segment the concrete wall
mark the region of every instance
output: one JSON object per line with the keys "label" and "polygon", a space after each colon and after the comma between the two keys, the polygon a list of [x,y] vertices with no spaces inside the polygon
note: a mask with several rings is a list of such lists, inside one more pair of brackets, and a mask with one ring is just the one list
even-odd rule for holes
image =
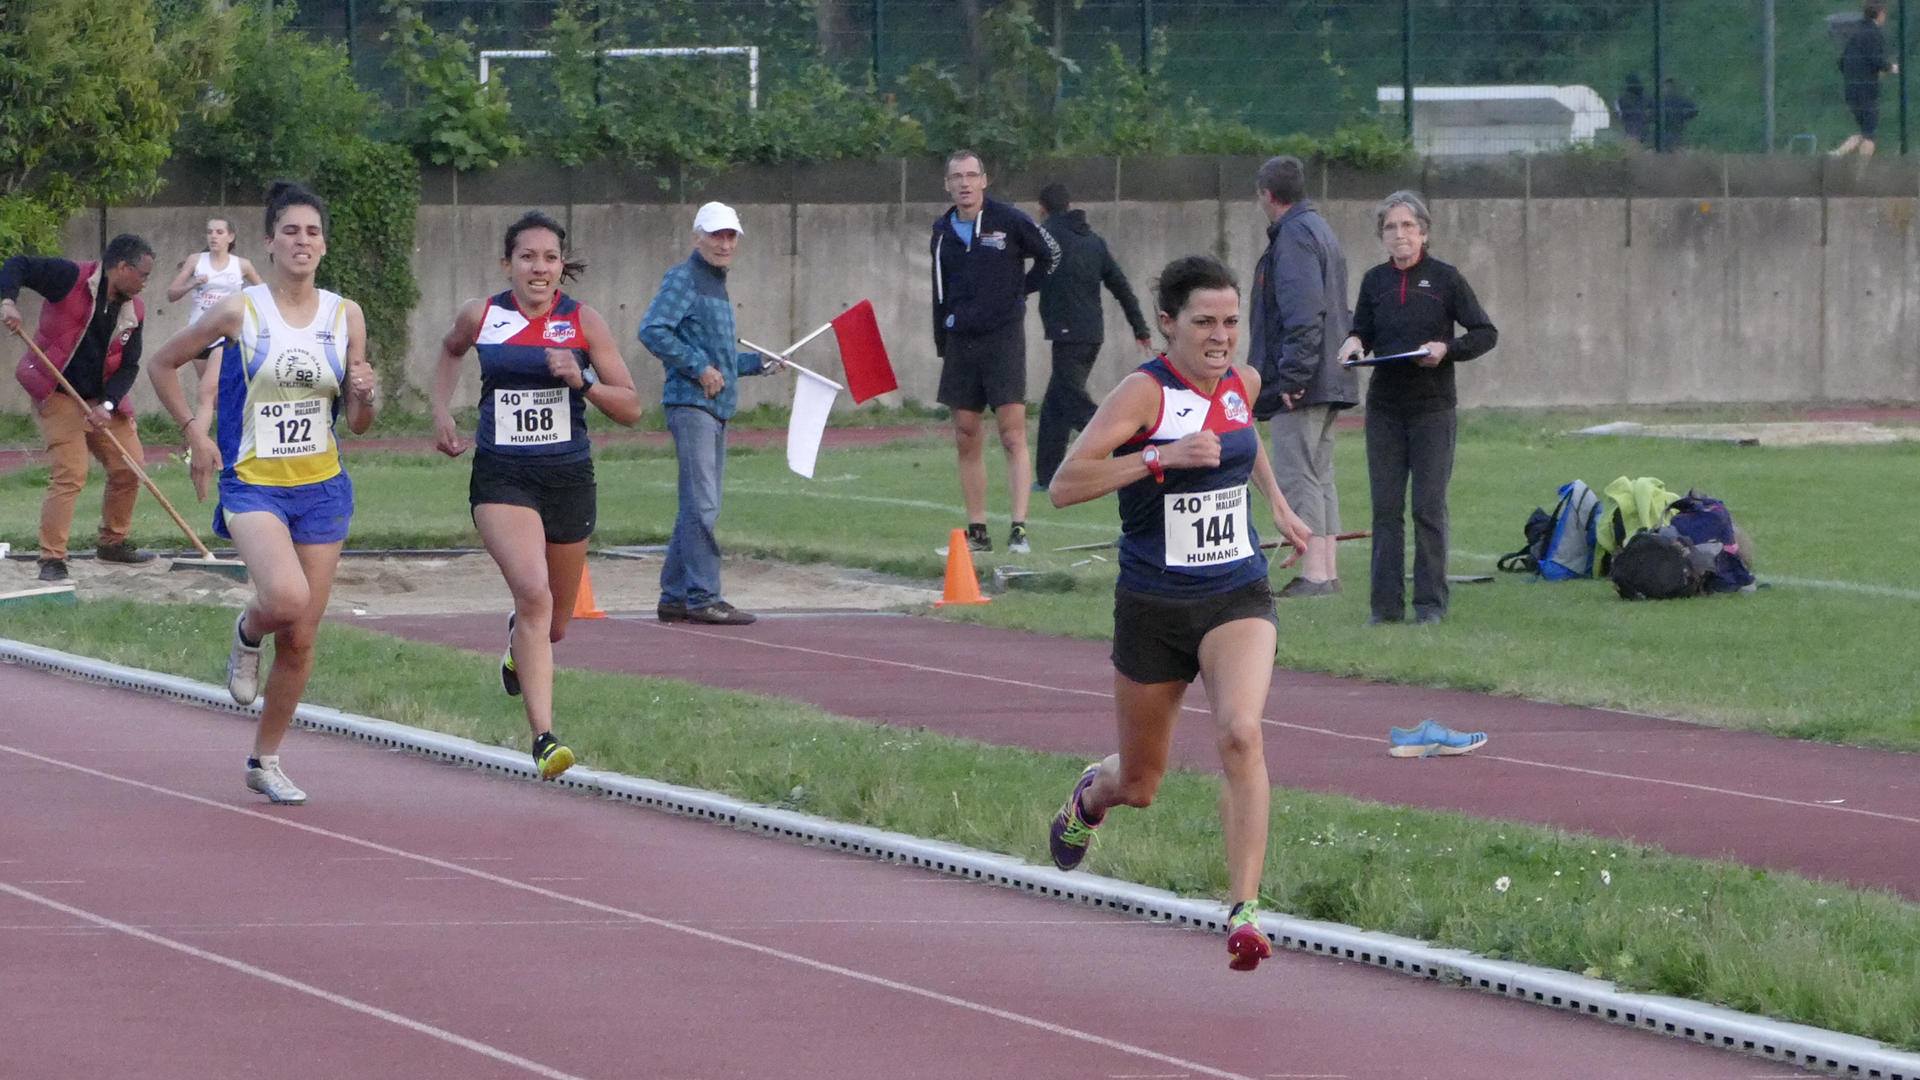
{"label": "concrete wall", "polygon": [[[1920,401],[1920,261],[1914,226],[1920,207],[1920,169],[1897,162],[1650,156],[1622,161],[1553,160],[1382,175],[1315,167],[1313,193],[1346,246],[1353,280],[1382,256],[1371,225],[1375,200],[1401,186],[1430,195],[1435,255],[1460,265],[1502,332],[1500,348],[1461,373],[1463,400],[1480,406],[1695,402]],[[731,284],[742,335],[779,348],[861,298],[873,300],[906,398],[931,402],[938,377],[929,328],[927,228],[941,208],[938,162],[887,162],[741,171],[704,181],[586,169],[561,178],[506,169],[483,177],[427,176],[413,257],[423,297],[411,320],[410,382],[428,386],[439,340],[460,302],[504,287],[499,245],[504,225],[527,204],[564,214],[592,269],[572,290],[607,316],[645,393],[658,394],[661,367],[633,338],[662,272],[687,253],[693,208],[709,197],[738,205],[747,231]],[[1264,219],[1250,197],[1253,159],[1063,162],[995,178],[995,193],[1029,208],[1041,183],[1064,177],[1112,248],[1148,309],[1153,273],[1175,255],[1216,252],[1245,277],[1264,244]],[[233,193],[186,172],[154,203],[79,217],[69,228],[70,252],[87,253],[117,231],[142,232],[162,255],[149,290],[149,349],[183,324],[188,305],[166,303],[163,290],[178,258],[197,249],[208,214],[234,214],[247,252],[258,250],[256,205],[216,205]],[[1107,339],[1092,387],[1102,393],[1139,359],[1117,306],[1108,303]],[[1029,398],[1038,401],[1048,372],[1047,347],[1029,319]],[[784,381],[747,381],[743,403],[785,400]],[[829,336],[799,356],[830,375],[840,371]],[[25,396],[11,380],[0,380],[0,409],[21,410]],[[470,365],[461,400],[477,392],[477,373]]]}

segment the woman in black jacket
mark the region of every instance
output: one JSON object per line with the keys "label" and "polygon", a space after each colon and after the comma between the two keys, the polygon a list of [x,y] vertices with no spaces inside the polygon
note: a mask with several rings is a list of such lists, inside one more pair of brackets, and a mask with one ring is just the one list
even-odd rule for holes
{"label": "woman in black jacket", "polygon": [[1422,199],[1412,191],[1397,191],[1383,200],[1376,212],[1376,226],[1390,259],[1370,269],[1362,279],[1351,332],[1338,354],[1344,363],[1369,351],[1381,357],[1424,350],[1424,355],[1376,366],[1366,394],[1365,429],[1372,507],[1371,625],[1404,621],[1404,518],[1410,478],[1415,532],[1414,607],[1417,623],[1438,623],[1446,614],[1449,593],[1446,574],[1448,531],[1446,492],[1454,457],[1456,430],[1455,365],[1478,357],[1494,347],[1498,334],[1467,282],[1454,267],[1426,254],[1431,219]]}

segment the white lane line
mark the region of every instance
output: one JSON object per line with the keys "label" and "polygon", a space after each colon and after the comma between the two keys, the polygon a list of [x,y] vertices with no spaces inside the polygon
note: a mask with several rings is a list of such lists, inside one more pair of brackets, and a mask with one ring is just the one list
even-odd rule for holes
{"label": "white lane line", "polygon": [[576,1076],[446,1030],[248,963],[192,946],[40,895],[5,882],[0,882],[0,891],[109,930],[201,960],[222,966],[239,973],[322,1000],[342,1008],[375,1018],[551,1080],[583,1080]]}
{"label": "white lane line", "polygon": [[[1634,774],[1605,771],[1538,760],[1481,753],[1477,758],[1533,768],[1660,786],[1920,826],[1920,817],[1890,813]],[[1072,688],[881,658],[869,657],[692,629],[686,626],[634,622],[635,625],[674,634],[702,636],[731,643],[806,654],[1032,689],[1109,700],[1114,696],[1110,692]],[[1381,743],[1379,738],[1262,717],[1263,725],[1371,744]],[[1182,704],[1183,711],[1200,714],[1209,712],[1204,707]]]}
{"label": "white lane line", "polygon": [[[935,511],[950,515],[962,515],[966,512],[962,505],[894,497],[855,494],[837,491],[825,496],[800,488],[762,486],[749,483],[726,483],[726,493],[761,497],[792,498],[807,501],[830,499],[833,503],[855,502]],[[1043,519],[1029,521],[1045,528],[1065,528],[1097,532],[1116,538],[1121,534],[1117,524],[1104,524],[1063,519]],[[636,486],[665,491],[677,491],[677,482],[642,481]],[[1010,516],[990,512],[988,518],[994,521],[1011,521]]]}
{"label": "white lane line", "polygon": [[[1806,588],[1846,592],[1870,596],[1909,600],[1920,600],[1920,591],[1893,586],[1833,579],[1807,578],[1762,574],[1757,576],[1761,582],[1797,588]],[[1464,560],[1474,560],[1495,564],[1501,555],[1473,552],[1455,551],[1450,553]]]}
{"label": "white lane line", "polygon": [[1136,1057],[1223,1080],[1255,1080],[1248,1076],[1208,1066],[1136,1045],[967,999],[663,918],[605,904],[341,832],[218,801],[50,757],[1,743],[0,752],[206,807],[461,874],[537,896],[757,954],[832,975],[913,996]]}

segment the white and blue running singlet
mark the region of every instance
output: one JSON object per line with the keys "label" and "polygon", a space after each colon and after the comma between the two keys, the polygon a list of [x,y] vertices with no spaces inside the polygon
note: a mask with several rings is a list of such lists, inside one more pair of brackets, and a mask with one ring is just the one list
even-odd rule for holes
{"label": "white and blue running singlet", "polygon": [[223,474],[251,484],[275,487],[295,487],[329,480],[343,471],[332,428],[338,412],[348,346],[348,329],[344,301],[335,293],[319,289],[316,317],[306,327],[291,328],[282,317],[266,284],[243,288],[243,327],[238,337],[228,343],[220,366],[217,409],[218,443],[225,464]]}
{"label": "white and blue running singlet", "polygon": [[1250,515],[1248,480],[1260,448],[1248,397],[1238,373],[1230,368],[1209,397],[1180,375],[1162,356],[1138,367],[1160,385],[1160,413],[1152,425],[1115,450],[1114,457],[1140,452],[1147,445],[1164,446],[1203,429],[1217,433],[1221,446],[1220,464],[1210,468],[1166,468],[1164,484],[1149,476],[1118,491],[1122,525],[1118,586],[1126,590],[1166,596],[1194,598],[1221,594],[1266,578],[1269,569]]}
{"label": "white and blue running singlet", "polygon": [[484,451],[521,458],[535,457],[556,463],[589,459],[591,451],[586,425],[585,391],[576,391],[550,373],[545,350],[552,348],[572,349],[583,373],[590,369],[578,301],[559,293],[545,316],[529,317],[521,312],[510,289],[488,299],[475,347],[480,359],[482,378],[476,445]]}

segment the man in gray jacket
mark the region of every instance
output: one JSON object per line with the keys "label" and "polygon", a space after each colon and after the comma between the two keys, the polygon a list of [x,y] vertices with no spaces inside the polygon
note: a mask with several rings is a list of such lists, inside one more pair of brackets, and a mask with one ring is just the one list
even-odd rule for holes
{"label": "man in gray jacket", "polygon": [[1262,374],[1262,389],[1254,410],[1255,419],[1270,420],[1271,463],[1280,489],[1313,534],[1296,578],[1276,594],[1282,598],[1332,595],[1340,590],[1333,537],[1340,530],[1333,458],[1334,424],[1339,410],[1357,405],[1357,376],[1338,362],[1337,351],[1351,328],[1346,259],[1329,225],[1306,198],[1304,169],[1297,157],[1279,156],[1266,161],[1256,174],[1256,196],[1269,221],[1268,245],[1257,264],[1252,285],[1250,363]]}

